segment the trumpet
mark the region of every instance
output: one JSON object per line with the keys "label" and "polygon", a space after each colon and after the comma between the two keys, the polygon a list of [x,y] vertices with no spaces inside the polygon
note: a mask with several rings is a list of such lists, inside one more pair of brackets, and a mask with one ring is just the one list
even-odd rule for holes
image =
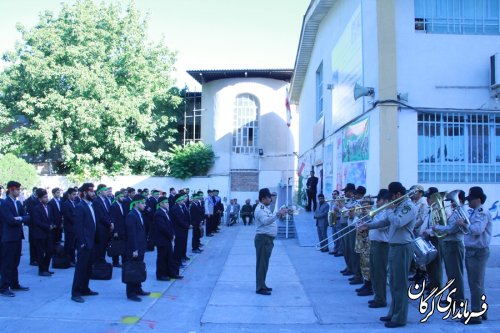
{"label": "trumpet", "polygon": [[[378,208],[371,211],[365,215],[356,220],[355,219],[345,227],[329,236],[315,245],[316,249],[320,250],[331,245],[335,242],[341,239],[347,235],[357,230],[357,228],[353,228],[350,230],[342,234],[343,231],[348,229],[355,225],[358,227],[363,225],[367,223],[377,214],[393,205],[399,204],[416,193],[416,190],[411,190],[404,195]],[[327,240],[329,242],[324,245],[320,245]],[[333,237],[341,233],[341,235],[335,238]]]}
{"label": "trumpet", "polygon": [[[446,226],[447,224],[447,218],[445,210],[444,201],[445,195],[446,197],[447,192],[440,192],[442,193],[437,192],[437,193],[432,194],[430,198],[432,202],[431,207],[431,213],[430,218],[433,225],[437,225]],[[442,232],[434,231],[435,235],[440,238],[446,236],[446,233]]]}
{"label": "trumpet", "polygon": [[348,199],[350,199],[344,196],[340,196],[334,199],[325,200],[325,202],[335,202],[344,201]]}
{"label": "trumpet", "polygon": [[345,207],[340,210],[341,214],[345,215],[344,216],[348,214],[349,212],[354,211],[355,213],[364,209],[372,209],[370,208],[374,206],[372,205],[367,205],[363,206],[357,206],[349,208],[345,208]]}

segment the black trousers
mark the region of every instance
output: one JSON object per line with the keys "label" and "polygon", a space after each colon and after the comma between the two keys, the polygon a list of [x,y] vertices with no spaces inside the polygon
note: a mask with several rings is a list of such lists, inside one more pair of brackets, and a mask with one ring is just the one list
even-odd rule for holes
{"label": "black trousers", "polygon": [[51,259],[53,254],[53,240],[49,237],[45,239],[36,239],[35,241],[37,254],[38,268],[39,273],[44,272],[48,272],[50,264]]}
{"label": "black trousers", "polygon": [[307,205],[306,210],[310,211],[311,209],[311,203],[313,207],[313,211],[316,211],[317,206],[316,193],[317,192],[313,192],[307,191]]}
{"label": "black trousers", "polygon": [[182,263],[182,259],[186,256],[187,246],[187,239],[188,237],[187,230],[183,230],[179,232],[176,229],[176,235],[174,243],[174,259],[176,263],[179,267]]}
{"label": "black trousers", "polygon": [[76,241],[75,237],[75,233],[71,232],[67,232],[65,231],[64,235],[65,233],[64,239],[65,237],[64,246],[64,252],[66,256],[70,259],[70,262],[75,263],[75,241]]}
{"label": "black trousers", "polygon": [[206,234],[208,235],[213,233],[214,231],[214,215],[208,216],[207,214],[206,219]]}
{"label": "black trousers", "polygon": [[200,243],[201,234],[200,230],[200,226],[199,225],[197,226],[193,226],[192,241],[192,249],[194,250],[199,249]]}
{"label": "black trousers", "polygon": [[[127,283],[126,286],[126,294],[128,298],[135,296],[137,296],[142,290],[142,284],[140,283]],[[131,260],[144,261],[144,254],[138,254],[140,255],[136,258],[131,257],[127,256],[125,259],[126,261]]]}
{"label": "black trousers", "polygon": [[86,292],[90,291],[89,286],[89,280],[91,275],[92,269],[92,265],[94,262],[95,253],[94,255],[94,249],[83,248],[77,248],[77,260],[75,269],[73,282],[72,289],[72,296],[80,296]]}
{"label": "black trousers", "polygon": [[22,248],[22,242],[20,239],[19,241],[5,242],[2,243],[2,260],[1,275],[2,279],[1,283],[0,290],[5,290],[9,288],[14,288],[19,286],[18,271],[18,266],[19,266]]}
{"label": "black trousers", "polygon": [[166,246],[157,246],[156,276],[157,278],[164,277],[174,277],[178,275],[178,267],[174,261],[172,245],[168,245]]}
{"label": "black trousers", "polygon": [[[241,217],[244,223],[244,225],[245,225],[249,224],[248,225],[252,224],[253,220],[253,216],[251,215],[241,215]],[[248,224],[247,222],[248,219]]]}

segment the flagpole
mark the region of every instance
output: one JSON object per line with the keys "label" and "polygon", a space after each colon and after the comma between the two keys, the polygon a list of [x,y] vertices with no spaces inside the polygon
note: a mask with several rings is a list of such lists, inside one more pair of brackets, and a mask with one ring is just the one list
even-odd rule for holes
{"label": "flagpole", "polygon": [[[289,90],[287,86],[286,93],[286,97],[285,104],[286,108],[287,124],[286,147],[286,155],[285,159],[287,164],[286,169],[285,175],[286,181],[286,204],[288,210],[290,208],[289,201],[289,171],[290,163],[288,155],[289,153],[289,141],[291,121],[291,113],[289,99]],[[287,211],[286,218],[286,234],[285,238],[288,239],[289,237],[289,215]]]}

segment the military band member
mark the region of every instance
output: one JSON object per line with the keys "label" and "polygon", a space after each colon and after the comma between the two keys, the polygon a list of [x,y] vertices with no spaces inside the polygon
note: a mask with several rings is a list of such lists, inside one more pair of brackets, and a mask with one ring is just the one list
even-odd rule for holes
{"label": "military band member", "polygon": [[[352,208],[356,203],[353,198],[353,196],[355,189],[355,185],[349,182],[343,190],[346,200],[344,204],[340,202],[337,208],[337,213],[341,216],[339,221],[340,223],[340,229],[348,230],[346,228],[348,224],[348,215],[342,212],[343,210]],[[346,264],[346,268],[339,272],[346,276],[354,275],[354,272],[351,270],[352,266],[352,257],[353,247],[352,249],[349,247],[350,243],[346,239],[346,237],[343,237],[347,231],[343,231],[340,235],[336,235],[336,237],[342,237],[343,245],[343,249],[344,259]]]}
{"label": "military band member", "polygon": [[[342,204],[339,202],[344,201],[339,199],[339,191],[335,190],[332,193],[332,202],[330,205],[330,216],[333,220],[329,221],[332,228],[332,234],[339,236],[337,233],[340,229],[340,214],[337,208]],[[328,253],[338,257],[343,256],[343,239],[336,237],[337,238],[334,242],[332,251]]]}
{"label": "military band member", "polygon": [[[464,220],[458,218],[457,223],[461,228],[465,228],[467,232],[464,238],[465,246],[465,263],[467,271],[468,281],[471,294],[471,310],[477,313],[481,312],[483,302],[482,297],[485,293],[484,281],[486,266],[490,253],[489,247],[491,240],[493,227],[491,214],[483,206],[487,198],[481,187],[470,187],[468,196],[465,198],[469,203],[469,207],[474,210],[470,218],[470,226],[467,225]],[[480,318],[471,318],[468,323],[471,324],[480,324],[488,318],[486,313]],[[464,317],[461,322],[465,322]]]}
{"label": "military band member", "polygon": [[[363,286],[355,290],[358,296],[368,296],[373,295],[370,266],[370,242],[368,232],[368,230],[363,230],[358,228],[356,231],[355,250],[360,256],[360,269],[363,280]],[[359,210],[358,217],[362,217],[368,214],[370,207],[372,203],[370,197],[366,197],[361,202],[361,206],[367,208],[362,208]]]}
{"label": "military band member", "polygon": [[[453,201],[452,206],[454,210],[448,219],[446,226],[434,225],[433,230],[445,235],[442,240],[443,242],[443,251],[442,255],[444,262],[448,280],[455,279],[449,290],[456,288],[456,292],[450,296],[454,301],[459,303],[465,300],[464,291],[464,257],[465,253],[464,244],[464,235],[456,221],[460,218],[458,213],[458,209]],[[465,191],[459,191],[458,196],[459,200],[462,205],[465,203]]]}
{"label": "military band member", "polygon": [[[378,222],[386,219],[389,210],[383,210],[374,216],[367,226],[370,231],[369,233],[370,245],[370,270],[372,286],[374,297],[369,303],[369,308],[378,308],[387,306],[387,300],[386,295],[388,255],[389,251],[388,234],[389,230],[388,226],[380,228],[372,228],[371,225],[376,226]],[[377,196],[377,207],[380,207],[388,203],[391,198],[391,195],[387,189],[381,189]]]}
{"label": "military band member", "polygon": [[436,221],[433,220],[439,217],[436,211],[437,208],[435,198],[439,193],[438,189],[435,187],[429,187],[428,191],[425,194],[429,205],[429,209],[423,226],[422,236],[433,244],[437,251],[437,256],[433,261],[426,265],[426,269],[428,277],[428,283],[425,288],[430,291],[434,288],[441,289],[443,277],[442,262],[442,255],[443,251],[442,247],[442,243],[432,228]]}
{"label": "military band member", "polygon": [[323,252],[329,252],[328,245],[327,233],[328,225],[328,221],[329,205],[325,200],[324,196],[321,192],[318,196],[319,205],[314,213],[314,218],[316,221],[316,226],[322,253]]}
{"label": "military band member", "polygon": [[274,245],[274,240],[277,234],[277,220],[286,213],[286,209],[281,209],[277,214],[273,214],[269,208],[272,201],[271,193],[268,188],[259,189],[259,199],[260,203],[256,208],[255,212],[256,234],[254,241],[256,252],[256,293],[262,295],[271,295],[272,288],[268,287],[266,284],[266,278],[269,265],[269,261]]}
{"label": "military band member", "polygon": [[369,229],[389,226],[389,260],[388,264],[390,277],[389,280],[392,299],[390,308],[387,315],[379,319],[384,322],[386,327],[391,328],[406,326],[408,311],[408,279],[407,277],[413,255],[412,245],[413,237],[413,231],[416,215],[416,209],[409,198],[401,198],[405,195],[406,190],[400,182],[393,182],[388,185],[388,190],[392,196],[391,200],[402,200],[388,208],[387,216],[384,220],[370,224]]}
{"label": "military band member", "polygon": [[[344,237],[344,241],[347,245],[350,257],[350,270],[354,273],[353,277],[349,278],[349,284],[354,285],[363,284],[364,282],[361,272],[360,259],[360,254],[355,251],[356,235],[356,231],[353,231],[356,227],[357,214],[356,209],[350,209],[348,213],[348,225],[351,225],[348,230],[349,233]],[[366,188],[362,186],[358,186],[353,193],[354,199],[353,203],[350,208],[355,208],[361,205],[360,201],[366,193]]]}
{"label": "military band member", "polygon": [[[427,202],[427,200],[424,196],[425,192],[423,187],[420,185],[413,185],[410,189],[410,191],[414,190],[415,194],[411,198],[412,202],[413,202],[417,209],[417,213],[416,222],[414,230],[414,236],[417,237],[420,235],[420,230],[428,214],[429,208]],[[419,267],[416,263],[414,259],[412,262],[412,267],[411,271],[415,273],[410,279],[410,281],[414,281],[420,283],[427,278],[427,273],[425,270],[425,266]]]}

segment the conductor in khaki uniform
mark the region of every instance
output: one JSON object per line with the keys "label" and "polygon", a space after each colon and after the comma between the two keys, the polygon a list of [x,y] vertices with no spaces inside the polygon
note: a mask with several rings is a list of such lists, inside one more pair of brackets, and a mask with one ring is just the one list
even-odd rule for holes
{"label": "conductor in khaki uniform", "polygon": [[265,281],[269,265],[269,261],[274,245],[274,239],[277,234],[277,224],[276,222],[280,216],[284,216],[286,213],[286,209],[281,209],[274,215],[269,208],[272,201],[272,195],[268,188],[259,189],[259,198],[260,204],[257,205],[255,212],[256,234],[254,242],[256,250],[256,293],[263,295],[271,295],[272,288],[267,286]]}

